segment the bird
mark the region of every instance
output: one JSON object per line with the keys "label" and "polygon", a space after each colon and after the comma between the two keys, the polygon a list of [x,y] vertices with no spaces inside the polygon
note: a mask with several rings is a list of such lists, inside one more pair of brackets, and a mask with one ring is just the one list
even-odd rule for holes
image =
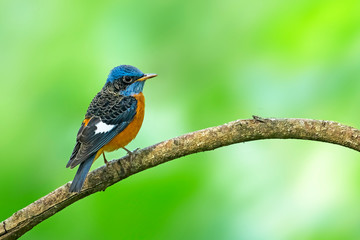
{"label": "bird", "polygon": [[104,163],[109,164],[105,156],[105,152],[111,152],[116,150],[122,148],[132,157],[133,152],[124,147],[128,144],[136,137],[141,127],[144,117],[145,98],[142,92],[146,80],[157,76],[157,74],[145,74],[136,67],[129,65],[120,65],[111,70],[101,91],[94,97],[89,106],[76,137],[76,143],[66,167],[71,169],[79,165],[77,171],[68,192],[80,192],[83,186],[84,182],[93,162],[100,156],[103,155]]}

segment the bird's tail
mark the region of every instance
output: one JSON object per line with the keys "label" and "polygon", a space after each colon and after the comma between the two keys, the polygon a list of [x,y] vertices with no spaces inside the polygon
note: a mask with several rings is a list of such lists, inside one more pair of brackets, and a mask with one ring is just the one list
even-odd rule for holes
{"label": "bird's tail", "polygon": [[87,175],[93,162],[96,155],[96,153],[95,153],[86,160],[85,161],[81,163],[73,180],[69,190],[71,192],[80,192],[81,189],[83,185]]}

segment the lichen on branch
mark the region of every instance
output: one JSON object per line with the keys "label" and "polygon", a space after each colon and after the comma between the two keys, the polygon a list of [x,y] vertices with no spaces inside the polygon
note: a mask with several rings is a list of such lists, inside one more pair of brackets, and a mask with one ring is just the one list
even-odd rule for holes
{"label": "lichen on branch", "polygon": [[238,120],[221,125],[193,132],[171,139],[159,143],[140,150],[131,158],[128,155],[120,159],[109,162],[109,166],[103,166],[89,173],[81,193],[69,193],[70,182],[62,186],[31,204],[15,213],[0,224],[0,240],[5,239],[16,239],[31,229],[38,224],[75,202],[87,196],[99,191],[103,191],[108,187],[132,175],[155,166],[180,157],[194,153],[211,150],[232,144],[263,139],[297,139],[312,140],[332,143],[360,151],[360,130],[335,122],[319,120],[303,119],[265,119],[254,116],[254,119]]}

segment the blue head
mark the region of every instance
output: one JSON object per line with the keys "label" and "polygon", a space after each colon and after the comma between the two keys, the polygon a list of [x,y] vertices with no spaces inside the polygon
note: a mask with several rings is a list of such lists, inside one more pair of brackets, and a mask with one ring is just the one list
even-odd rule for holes
{"label": "blue head", "polygon": [[128,96],[137,94],[142,92],[145,81],[150,78],[157,76],[156,74],[145,74],[141,71],[135,67],[128,65],[121,65],[112,69],[107,79],[105,86],[111,86],[122,95]]}

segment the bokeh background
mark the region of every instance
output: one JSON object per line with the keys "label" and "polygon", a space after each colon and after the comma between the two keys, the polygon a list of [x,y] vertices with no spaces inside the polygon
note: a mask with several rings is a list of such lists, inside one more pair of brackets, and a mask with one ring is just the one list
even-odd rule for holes
{"label": "bokeh background", "polygon": [[[148,73],[158,73],[158,77],[147,82],[144,92],[147,103],[145,121],[137,138],[129,145],[130,149],[147,146],[188,132],[258,115],[263,117],[324,119],[336,121],[360,128],[360,2],[351,0],[323,1],[305,0],[237,1],[233,0],[191,1],[138,1],[2,0],[0,4],[0,160],[0,221],[72,179],[76,171],[65,168],[75,142],[75,136],[91,99],[101,88],[110,70],[119,64],[131,64]],[[213,151],[184,157],[135,175],[99,193],[79,201],[37,226],[25,235],[23,239],[253,239],[360,239],[360,153],[341,147],[324,143],[295,140],[264,140],[230,146]],[[122,156],[126,153],[120,150],[107,156],[111,159]],[[100,160],[93,168],[103,165]]]}

